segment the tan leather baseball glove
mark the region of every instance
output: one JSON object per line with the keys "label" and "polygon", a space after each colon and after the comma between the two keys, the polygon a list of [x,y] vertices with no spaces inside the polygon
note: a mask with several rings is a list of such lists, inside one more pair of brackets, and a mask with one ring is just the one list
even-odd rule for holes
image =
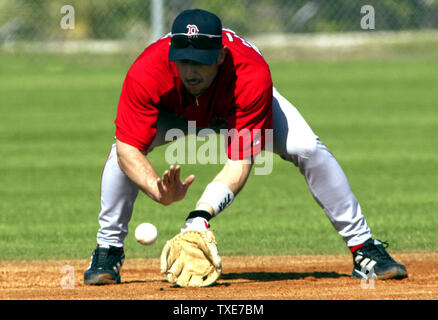
{"label": "tan leather baseball glove", "polygon": [[214,283],[220,277],[222,270],[221,259],[218,253],[217,246],[214,234],[212,230],[209,229],[205,231],[188,231],[182,232],[174,237],[165,244],[161,254],[161,272],[167,275],[168,281],[176,284],[182,287],[197,287],[208,286]]}

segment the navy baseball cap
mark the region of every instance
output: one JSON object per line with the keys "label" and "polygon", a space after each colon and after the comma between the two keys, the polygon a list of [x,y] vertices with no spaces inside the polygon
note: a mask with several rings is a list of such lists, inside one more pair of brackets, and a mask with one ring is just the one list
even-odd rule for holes
{"label": "navy baseball cap", "polygon": [[171,43],[169,53],[169,61],[188,60],[194,61],[206,65],[211,65],[216,61],[222,46],[222,24],[220,19],[213,13],[199,9],[183,10],[175,19],[172,26],[171,35]]}

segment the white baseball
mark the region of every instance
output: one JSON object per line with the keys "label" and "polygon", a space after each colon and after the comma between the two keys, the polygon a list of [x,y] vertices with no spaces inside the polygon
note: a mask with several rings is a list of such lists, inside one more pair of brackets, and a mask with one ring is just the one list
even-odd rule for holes
{"label": "white baseball", "polygon": [[139,225],[138,225],[135,231],[135,237],[138,242],[143,245],[151,245],[156,241],[158,234],[157,228],[152,224],[150,223],[143,223]]}

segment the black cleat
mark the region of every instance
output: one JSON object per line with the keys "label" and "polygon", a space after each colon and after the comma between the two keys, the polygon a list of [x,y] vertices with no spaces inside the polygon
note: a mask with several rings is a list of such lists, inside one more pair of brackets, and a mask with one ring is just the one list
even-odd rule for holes
{"label": "black cleat", "polygon": [[388,243],[377,240],[369,239],[364,243],[362,247],[357,250],[353,253],[353,258],[354,268],[352,274],[353,278],[366,279],[372,279],[372,278],[380,280],[389,279],[402,279],[408,277],[406,267],[396,262],[384,249],[388,247]]}
{"label": "black cleat", "polygon": [[99,285],[120,283],[121,281],[120,270],[122,266],[125,257],[123,248],[120,248],[111,246],[108,248],[97,246],[97,248],[95,249],[91,258],[91,262],[89,268],[85,271],[84,276],[84,283],[91,285]]}

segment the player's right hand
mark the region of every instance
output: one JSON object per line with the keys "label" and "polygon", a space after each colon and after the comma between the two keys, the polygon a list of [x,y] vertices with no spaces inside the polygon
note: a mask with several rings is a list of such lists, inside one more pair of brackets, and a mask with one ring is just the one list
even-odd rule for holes
{"label": "player's right hand", "polygon": [[169,205],[174,202],[182,200],[185,196],[189,187],[193,182],[196,176],[190,175],[183,183],[180,179],[180,173],[181,169],[179,165],[175,167],[176,166],[171,165],[169,169],[165,171],[162,178],[157,178],[156,182],[160,194],[159,198],[159,202],[165,206]]}

